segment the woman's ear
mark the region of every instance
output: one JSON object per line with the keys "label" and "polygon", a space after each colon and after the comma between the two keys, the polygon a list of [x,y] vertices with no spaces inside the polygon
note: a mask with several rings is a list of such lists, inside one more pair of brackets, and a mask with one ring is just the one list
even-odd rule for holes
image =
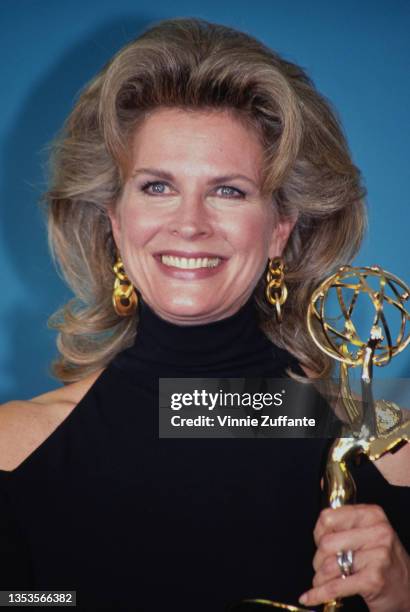
{"label": "woman's ear", "polygon": [[293,217],[287,217],[279,220],[275,227],[272,237],[269,249],[269,258],[281,256],[284,251],[290,235],[297,221],[297,216]]}
{"label": "woman's ear", "polygon": [[120,222],[118,212],[114,204],[110,204],[108,207],[107,212],[111,225],[112,232],[114,240],[118,250],[120,250]]}

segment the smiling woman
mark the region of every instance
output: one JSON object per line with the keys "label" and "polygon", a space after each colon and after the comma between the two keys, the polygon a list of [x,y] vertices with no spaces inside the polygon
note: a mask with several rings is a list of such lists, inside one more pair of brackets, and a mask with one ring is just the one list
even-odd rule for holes
{"label": "smiling woman", "polygon": [[246,302],[265,269],[267,259],[280,256],[296,218],[280,220],[270,197],[262,192],[263,148],[257,133],[238,119],[230,111],[199,110],[194,113],[179,109],[160,109],[152,113],[135,133],[133,144],[133,170],[114,209],[109,212],[115,240],[130,278],[149,305],[162,317],[177,324],[192,324],[205,323],[230,316]]}
{"label": "smiling woman", "polygon": [[[54,367],[57,376],[67,382],[77,381],[105,366],[122,350],[133,343],[137,329],[138,309],[125,319],[114,316],[110,293],[113,281],[113,265],[121,254],[126,270],[139,296],[153,306],[161,289],[168,306],[157,304],[159,314],[173,321],[184,314],[186,324],[217,320],[238,309],[253,292],[263,331],[279,346],[288,350],[313,372],[327,374],[331,364],[310,339],[304,320],[310,294],[329,272],[351,260],[360,245],[365,225],[364,190],[335,115],[301,68],[286,61],[244,33],[197,20],[165,20],[122,49],[83,92],[54,147],[52,185],[45,199],[48,203],[50,243],[65,277],[79,299],[70,303],[51,320],[60,331],[58,345],[61,355]],[[159,266],[161,285],[154,286],[158,276],[151,277],[147,255],[171,255],[170,250],[215,254],[215,246],[223,257],[212,278],[191,282],[191,288],[165,274],[165,266]],[[266,303],[264,270],[272,253],[280,254],[286,245],[286,283],[289,295],[281,327],[272,324],[272,307]],[[147,230],[135,232],[155,216],[157,226],[170,216],[164,254],[164,233],[143,250],[140,242],[147,239]],[[205,300],[198,312],[176,295],[183,287],[183,294],[201,292]],[[245,194],[244,200],[226,198],[228,186]],[[246,261],[239,262],[247,239],[253,243]],[[190,239],[191,223],[205,226]],[[208,292],[223,289],[220,304],[210,303],[218,298]],[[126,214],[126,231],[113,234]],[[135,194],[133,222],[130,226],[131,193]],[[133,184],[144,190],[138,199]],[[150,286],[150,297],[144,296],[144,287]],[[223,214],[225,228],[217,231]],[[236,184],[224,184],[235,175]],[[247,225],[246,234],[240,225],[242,219]],[[137,262],[136,250],[145,257]],[[172,284],[173,290],[169,295],[165,289]],[[266,236],[275,224],[274,235]],[[137,214],[141,206],[145,217]],[[249,286],[243,286],[247,275]]]}
{"label": "smiling woman", "polygon": [[[76,296],[50,320],[59,331],[55,373],[64,387],[24,402],[11,402],[0,409],[0,589],[76,589],[78,609],[198,612],[224,612],[238,599],[256,596],[294,601],[314,583],[304,600],[310,606],[334,597],[350,597],[348,610],[409,611],[410,536],[403,509],[409,501],[407,451],[402,448],[388,464],[369,464],[357,472],[360,505],[320,513],[320,480],[328,439],[265,439],[251,429],[248,438],[201,439],[191,422],[180,439],[159,438],[158,379],[243,379],[252,386],[255,380],[294,378],[329,373],[331,364],[310,339],[305,322],[310,295],[322,279],[357,252],[365,225],[362,185],[335,114],[304,72],[244,33],[196,19],[176,19],[159,23],[121,50],[82,92],[53,148],[51,187],[45,197],[52,253]],[[338,421],[317,394],[313,414],[297,401],[298,420]],[[348,551],[353,573],[342,581],[338,561],[341,551]],[[293,421],[280,415],[271,430]],[[205,430],[212,417],[198,418]],[[254,420],[244,413],[241,426]],[[401,486],[390,486],[382,474]]]}

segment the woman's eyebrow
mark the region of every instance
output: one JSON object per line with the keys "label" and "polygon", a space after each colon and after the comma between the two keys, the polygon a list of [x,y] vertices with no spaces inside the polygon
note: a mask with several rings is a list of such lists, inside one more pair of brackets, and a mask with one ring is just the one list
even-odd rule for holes
{"label": "woman's eyebrow", "polygon": [[[170,181],[174,181],[175,179],[174,175],[166,171],[154,168],[142,167],[134,170],[133,175],[134,177],[139,174],[150,174]],[[231,174],[229,175],[223,175],[215,177],[212,177],[209,181],[210,184],[214,184],[221,183],[234,180],[239,179],[246,181],[253,185],[254,187],[258,187],[255,181],[245,175],[241,174]]]}

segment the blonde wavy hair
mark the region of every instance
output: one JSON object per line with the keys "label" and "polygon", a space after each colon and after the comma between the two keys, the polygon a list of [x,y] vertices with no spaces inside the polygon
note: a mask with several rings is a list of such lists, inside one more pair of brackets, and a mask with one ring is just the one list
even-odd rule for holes
{"label": "blonde wavy hair", "polygon": [[305,321],[309,296],[322,279],[341,265],[349,262],[357,251],[365,228],[364,192],[358,170],[353,163],[339,122],[329,103],[316,90],[310,79],[300,67],[283,59],[251,36],[227,27],[196,19],[183,18],[159,22],[118,52],[109,63],[84,89],[53,146],[51,161],[51,185],[45,197],[51,251],[64,277],[76,296],[50,318],[50,325],[59,330],[57,342],[60,356],[53,366],[54,375],[65,382],[76,381],[105,366],[121,351],[133,343],[137,328],[137,316],[119,317],[112,307],[113,265],[117,253],[107,212],[116,204],[129,171],[130,140],[146,113],[160,107],[175,107],[189,109],[230,109],[258,131],[265,150],[264,191],[272,195],[272,203],[283,217],[298,216],[284,254],[289,294],[281,327],[275,324],[272,310],[264,298],[265,280],[261,278],[254,292],[262,328],[272,341],[297,357],[302,364],[319,374],[327,374],[330,369],[329,359],[317,350],[308,334]]}

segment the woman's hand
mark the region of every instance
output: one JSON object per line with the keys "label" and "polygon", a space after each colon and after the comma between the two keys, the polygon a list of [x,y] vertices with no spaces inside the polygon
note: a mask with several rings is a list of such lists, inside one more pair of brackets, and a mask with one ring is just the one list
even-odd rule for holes
{"label": "woman's hand", "polygon": [[[304,605],[317,605],[324,602],[357,594],[362,596],[371,612],[410,612],[410,558],[388,520],[382,508],[376,505],[356,504],[334,509],[329,508],[322,511],[316,524],[314,532],[314,538],[318,548],[313,561],[315,572],[312,589],[306,592],[299,600]],[[337,552],[353,550],[353,574],[343,579],[337,560]]]}

